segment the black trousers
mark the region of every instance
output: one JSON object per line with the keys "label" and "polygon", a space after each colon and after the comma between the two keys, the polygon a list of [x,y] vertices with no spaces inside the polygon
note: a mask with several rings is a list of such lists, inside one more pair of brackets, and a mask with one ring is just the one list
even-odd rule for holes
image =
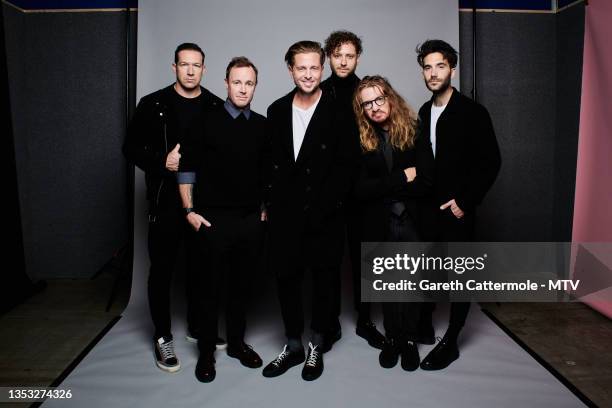
{"label": "black trousers", "polygon": [[[474,240],[474,226],[475,220],[473,214],[466,214],[463,218],[457,219],[449,210],[445,210],[438,218],[438,233],[436,239],[439,242],[470,242]],[[450,310],[448,331],[457,335],[465,324],[471,304],[470,302],[451,302]],[[432,327],[432,313],[435,307],[435,303],[427,303],[422,309],[420,325],[422,328]]]}
{"label": "black trousers", "polygon": [[218,329],[219,304],[225,293],[225,310],[228,347],[239,347],[244,341],[246,322],[245,311],[250,295],[250,290],[255,275],[259,270],[262,241],[262,224],[259,210],[232,209],[228,210],[210,209],[201,213],[212,225],[208,227],[202,226],[197,234],[200,248],[197,264],[201,267],[197,278],[200,295],[200,334],[198,345],[200,352],[215,352]]}
{"label": "black trousers", "polygon": [[277,274],[277,283],[282,316],[285,328],[286,338],[300,338],[304,330],[304,313],[302,288],[303,278],[305,269],[312,274],[312,288],[311,295],[312,313],[311,328],[314,333],[323,334],[331,331],[337,318],[334,314],[336,291],[334,284],[338,278],[339,266],[314,266],[306,269],[300,265],[291,265],[295,270],[290,273],[285,273],[281,276]]}
{"label": "black trousers", "polygon": [[155,331],[154,338],[171,335],[170,300],[172,278],[181,245],[185,245],[185,261],[187,309],[187,320],[190,330],[194,331],[198,324],[195,283],[191,265],[192,261],[194,240],[195,236],[188,226],[181,208],[177,206],[173,208],[158,210],[155,217],[151,216],[149,221],[148,240],[148,249],[150,261],[150,270],[148,280],[148,291],[149,307]]}
{"label": "black trousers", "polygon": [[[423,303],[419,302],[383,302],[382,306],[383,312],[383,322],[386,337],[395,339],[399,341],[416,341],[418,338],[418,327]],[[416,225],[412,217],[406,211],[402,216],[398,217],[392,214],[390,217],[390,241],[395,242],[414,242],[420,240]]]}
{"label": "black trousers", "polygon": [[[370,303],[365,302],[361,302],[361,276],[360,272],[361,232],[361,216],[357,202],[347,200],[345,207],[346,231],[348,253],[350,264],[352,284],[353,284],[353,302],[355,310],[361,319],[370,320]],[[339,273],[334,275],[333,285],[335,294],[333,310],[332,331],[336,331],[340,329],[339,318],[341,314],[341,292],[342,294],[341,274]]]}

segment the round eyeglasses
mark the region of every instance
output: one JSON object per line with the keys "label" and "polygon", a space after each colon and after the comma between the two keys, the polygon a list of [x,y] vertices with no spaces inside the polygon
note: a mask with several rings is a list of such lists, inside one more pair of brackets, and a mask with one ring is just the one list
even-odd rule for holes
{"label": "round eyeglasses", "polygon": [[386,95],[382,95],[373,100],[362,102],[361,105],[364,110],[370,110],[374,107],[374,103],[377,106],[383,106],[386,101],[387,97]]}

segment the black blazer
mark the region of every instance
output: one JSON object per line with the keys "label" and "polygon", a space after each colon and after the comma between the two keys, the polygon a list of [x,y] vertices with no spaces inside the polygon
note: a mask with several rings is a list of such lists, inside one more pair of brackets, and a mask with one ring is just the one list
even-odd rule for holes
{"label": "black blazer", "polygon": [[267,111],[271,169],[266,194],[266,206],[268,210],[272,264],[278,264],[282,270],[282,262],[308,261],[311,265],[324,264],[339,264],[342,256],[343,237],[342,207],[350,186],[350,178],[356,164],[357,144],[340,125],[341,121],[334,100],[328,92],[324,91],[308,126],[297,160],[294,159],[292,120],[292,104],[296,89],[271,104]]}
{"label": "black blazer", "polygon": [[[436,128],[435,181],[434,194],[428,203],[429,211],[429,231],[439,236],[446,229],[464,224],[467,229],[472,229],[476,208],[481,202],[497,177],[501,164],[500,153],[490,116],[487,109],[454,89],[448,104],[438,120]],[[432,99],[419,109],[420,134],[429,139]],[[439,206],[454,198],[457,204],[465,213],[464,219],[458,220],[453,217],[449,209],[443,211],[439,210]],[[449,240],[470,238],[458,236],[449,238]]]}
{"label": "black blazer", "polygon": [[[382,143],[380,143],[377,150],[363,153],[361,157],[359,176],[355,188],[355,194],[362,206],[362,233],[361,242],[380,242],[389,240],[389,229],[391,213],[391,202],[401,201],[405,204],[408,216],[412,217],[416,225],[420,226],[421,216],[418,201],[432,192],[434,172],[434,162],[430,140],[417,134],[415,145],[412,149],[401,151],[393,147],[393,164],[390,172],[382,150]],[[417,177],[411,182],[407,181],[404,170],[409,167],[416,167]]]}

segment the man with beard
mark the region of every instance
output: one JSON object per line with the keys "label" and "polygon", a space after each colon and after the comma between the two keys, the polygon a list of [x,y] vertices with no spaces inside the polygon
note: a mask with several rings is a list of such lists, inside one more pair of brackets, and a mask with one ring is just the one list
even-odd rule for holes
{"label": "man with beard", "polygon": [[223,106],[206,113],[202,137],[195,139],[193,144],[186,145],[178,176],[179,187],[187,222],[198,232],[199,250],[198,263],[206,266],[198,272],[198,288],[201,295],[201,319],[198,346],[200,353],[195,372],[197,379],[202,382],[212,382],[216,376],[214,352],[218,326],[218,316],[220,292],[225,292],[227,299],[226,317],[227,339],[227,355],[237,359],[246,367],[259,368],[263,362],[252,347],[244,342],[246,325],[245,310],[256,267],[259,263],[259,249],[262,235],[261,223],[264,219],[261,209],[264,172],[264,154],[267,148],[265,118],[250,109],[257,82],[257,67],[245,57],[235,57],[227,66],[225,84],[229,96]]}
{"label": "man with beard", "polygon": [[[497,177],[501,163],[500,154],[489,112],[481,105],[463,95],[450,85],[455,74],[457,62],[457,51],[446,42],[439,40],[428,40],[417,48],[417,60],[421,68],[426,87],[432,92],[432,98],[419,109],[420,134],[430,138],[435,161],[434,193],[424,212],[430,216],[425,222],[423,241],[444,242],[460,242],[473,241],[476,210]],[[445,368],[459,357],[457,339],[468,315],[470,302],[452,302],[450,309],[449,327],[443,338],[421,363],[421,368],[425,370],[439,370]],[[431,322],[432,307],[428,307],[424,314],[422,327],[427,327],[427,333],[420,333],[425,337],[434,337]]]}
{"label": "man with beard", "polygon": [[[357,127],[352,105],[354,92],[361,80],[355,73],[362,51],[362,43],[360,38],[352,32],[342,30],[332,32],[326,40],[324,49],[332,72],[329,78],[321,83],[321,89],[331,94],[336,101],[338,112],[342,120],[341,126],[355,142],[359,143],[359,131]],[[353,300],[355,309],[358,315],[356,330],[357,335],[367,340],[368,344],[375,348],[382,349],[384,342],[384,337],[376,328],[370,317],[370,303],[361,302],[360,250],[361,240],[361,221],[359,207],[351,192],[345,203],[345,213],[347,228],[347,240],[351,269],[353,288]],[[341,330],[339,319],[341,308],[341,279],[338,273],[338,280],[334,282],[336,294],[336,303],[334,307],[334,319],[332,330],[326,337],[327,343],[332,344],[341,337]],[[351,183],[354,184],[355,176]]]}
{"label": "man with beard", "polygon": [[177,372],[181,367],[175,353],[170,318],[170,291],[173,271],[181,244],[185,241],[187,248],[187,315],[188,329],[193,336],[197,336],[197,323],[193,277],[190,272],[192,236],[185,222],[176,180],[176,175],[181,157],[180,145],[197,132],[203,112],[223,102],[199,84],[205,71],[204,53],[198,45],[191,43],[183,43],[176,48],[172,68],[176,76],[175,83],[142,98],[131,121],[123,148],[124,155],[134,164],[145,172],[149,210],[148,248],[150,261],[150,269],[148,283],[148,294],[149,306],[154,326],[154,348],[157,366],[167,372]]}
{"label": "man with beard", "polygon": [[[271,165],[267,204],[270,236],[270,266],[277,279],[277,286],[287,342],[279,356],[264,368],[263,376],[276,377],[306,360],[302,372],[302,378],[308,381],[316,379],[323,373],[323,353],[329,349],[329,344],[324,342],[325,334],[331,332],[336,293],[334,283],[339,272],[344,241],[343,203],[348,191],[357,151],[357,142],[348,138],[345,129],[340,129],[334,100],[328,92],[321,90],[320,85],[325,55],[319,43],[311,41],[301,41],[291,45],[284,58],[296,88],[275,102],[268,108]],[[302,341],[304,327],[304,316],[302,296],[302,282],[305,269],[312,275],[311,303],[312,307],[311,337],[306,358]]]}

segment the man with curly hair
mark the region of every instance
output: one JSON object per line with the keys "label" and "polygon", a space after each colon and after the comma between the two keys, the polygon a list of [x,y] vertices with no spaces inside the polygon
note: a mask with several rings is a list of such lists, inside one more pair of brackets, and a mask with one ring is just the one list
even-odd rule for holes
{"label": "man with curly hair", "polygon": [[[355,73],[363,50],[361,39],[354,33],[344,30],[331,32],[325,41],[324,49],[329,61],[331,76],[321,83],[321,88],[333,96],[342,119],[341,127],[345,129],[355,141],[359,141],[359,132],[352,108],[353,96],[360,81],[359,77]],[[384,342],[384,337],[377,329],[371,319],[370,303],[361,302],[360,273],[360,265],[361,219],[359,206],[351,193],[345,204],[345,215],[347,227],[347,239],[353,285],[353,298],[354,306],[358,316],[356,330],[357,335],[363,338],[373,347],[382,349]],[[327,334],[326,341],[332,344],[341,337],[341,330],[339,320],[341,308],[341,289],[340,276],[334,283],[336,293],[334,309],[334,326],[331,332]]]}

